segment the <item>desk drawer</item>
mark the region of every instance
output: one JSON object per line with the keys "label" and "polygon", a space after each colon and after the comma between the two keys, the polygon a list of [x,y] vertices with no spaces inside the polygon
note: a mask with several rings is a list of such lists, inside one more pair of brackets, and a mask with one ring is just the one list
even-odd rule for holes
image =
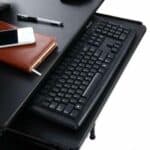
{"label": "desk drawer", "polygon": [[40,142],[37,142],[27,135],[23,134],[25,133],[18,132],[14,130],[10,129],[7,129],[5,132],[3,145],[5,150],[14,150],[12,149],[19,150],[25,150],[29,149],[34,150],[59,150],[55,148],[53,148],[53,146],[48,146],[48,147],[44,145],[40,144]]}

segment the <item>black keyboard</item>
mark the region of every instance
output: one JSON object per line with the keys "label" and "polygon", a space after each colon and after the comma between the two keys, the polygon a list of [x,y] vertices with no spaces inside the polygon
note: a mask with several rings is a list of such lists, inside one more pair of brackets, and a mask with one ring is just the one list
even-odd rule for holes
{"label": "black keyboard", "polygon": [[52,122],[69,127],[73,129],[78,129],[82,124],[95,104],[100,100],[99,98],[108,83],[116,70],[120,63],[127,53],[130,46],[135,36],[135,32],[128,28],[123,26],[118,23],[112,22],[106,20],[102,20],[96,16],[89,21],[84,29],[77,39],[73,42],[70,48],[66,52],[61,61],[58,63],[53,71],[49,73],[48,77],[44,80],[42,85],[36,92],[33,98],[32,110],[36,113],[47,119]]}

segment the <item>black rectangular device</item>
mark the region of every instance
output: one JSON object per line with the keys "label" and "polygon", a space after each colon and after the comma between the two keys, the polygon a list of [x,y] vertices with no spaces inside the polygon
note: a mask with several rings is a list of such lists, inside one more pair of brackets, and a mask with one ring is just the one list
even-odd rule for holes
{"label": "black rectangular device", "polygon": [[27,27],[25,28],[21,28],[8,30],[4,30],[0,31],[0,48],[4,48],[17,46],[26,45],[32,44],[36,42],[33,30],[31,27]]}
{"label": "black rectangular device", "polygon": [[11,30],[9,31],[1,31],[0,34],[0,47],[2,45],[13,44],[18,42],[17,31],[18,30]]}
{"label": "black rectangular device", "polygon": [[32,108],[36,114],[37,113],[47,119],[58,123],[76,130],[80,127],[87,117],[89,113],[93,108],[98,101],[99,97],[106,87],[118,66],[127,53],[135,37],[135,31],[128,27],[121,25],[118,23],[105,20],[95,16],[89,22],[85,28],[80,35],[72,45],[67,49],[69,50],[53,72],[50,73],[48,78],[44,82],[33,98],[33,103]]}

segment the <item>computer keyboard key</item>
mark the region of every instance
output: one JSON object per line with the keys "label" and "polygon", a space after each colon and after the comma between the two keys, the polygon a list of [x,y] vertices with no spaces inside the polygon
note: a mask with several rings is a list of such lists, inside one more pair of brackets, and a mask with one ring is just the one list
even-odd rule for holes
{"label": "computer keyboard key", "polygon": [[57,95],[55,92],[51,92],[50,91],[49,96],[54,97]]}
{"label": "computer keyboard key", "polygon": [[69,99],[65,98],[64,99],[63,97],[62,102],[67,104],[69,101]]}
{"label": "computer keyboard key", "polygon": [[108,51],[103,51],[99,57],[99,60],[104,61],[108,53],[106,52]]}
{"label": "computer keyboard key", "polygon": [[85,104],[83,103],[85,103],[87,99],[82,97],[79,99],[79,103]]}
{"label": "computer keyboard key", "polygon": [[65,93],[62,92],[58,92],[57,96],[58,95],[60,97],[64,97]]}
{"label": "computer keyboard key", "polygon": [[74,85],[72,85],[71,88],[76,89],[74,90],[78,89],[78,86]]}
{"label": "computer keyboard key", "polygon": [[56,83],[56,87],[61,88],[62,88],[63,85],[59,83]]}
{"label": "computer keyboard key", "polygon": [[124,28],[124,33],[128,34],[129,32],[129,30],[125,29]]}
{"label": "computer keyboard key", "polygon": [[76,91],[77,94],[82,95],[83,94],[83,90],[79,89]]}
{"label": "computer keyboard key", "polygon": [[94,73],[93,72],[89,72],[87,75],[92,78],[94,75]]}
{"label": "computer keyboard key", "polygon": [[82,109],[82,105],[81,104],[77,104],[75,107],[75,109],[80,110]]}
{"label": "computer keyboard key", "polygon": [[117,36],[118,35],[121,35],[121,32],[120,31],[116,31]]}
{"label": "computer keyboard key", "polygon": [[75,94],[72,96],[76,99],[79,99],[80,97],[80,95],[79,94]]}
{"label": "computer keyboard key", "polygon": [[69,99],[73,96],[71,94],[67,94],[66,92],[65,97]]}
{"label": "computer keyboard key", "polygon": [[68,92],[70,94],[74,94],[75,92],[75,90],[73,89],[69,89]]}
{"label": "computer keyboard key", "polygon": [[79,113],[79,111],[77,110],[73,110],[70,115],[71,117],[76,118]]}
{"label": "computer keyboard key", "polygon": [[[99,69],[100,66],[98,64],[94,64],[93,67],[95,69]],[[93,72],[93,71],[92,70],[92,72]]]}
{"label": "computer keyboard key", "polygon": [[93,46],[92,45],[89,49],[90,52],[94,53],[97,49],[97,48]]}
{"label": "computer keyboard key", "polygon": [[112,60],[109,58],[107,58],[103,61],[106,63],[111,63]]}
{"label": "computer keyboard key", "polygon": [[102,51],[100,48],[98,48],[94,55],[94,56],[98,56],[96,57],[101,56],[99,55],[103,52]]}
{"label": "computer keyboard key", "polygon": [[68,89],[66,89],[71,87],[72,86],[68,83],[66,83],[62,85],[64,86],[61,88],[62,93],[63,92],[67,92]]}
{"label": "computer keyboard key", "polygon": [[115,55],[112,53],[110,53],[106,56],[109,58],[113,59]]}
{"label": "computer keyboard key", "polygon": [[80,85],[81,83],[81,81],[79,80],[77,80],[73,83],[76,85]]}
{"label": "computer keyboard key", "polygon": [[119,27],[117,30],[121,32],[123,32],[123,28]]}
{"label": "computer keyboard key", "polygon": [[122,33],[119,38],[121,40],[125,40],[127,35],[124,33]]}
{"label": "computer keyboard key", "polygon": [[84,78],[86,79],[84,80],[91,81],[92,79],[92,77],[88,76]]}
{"label": "computer keyboard key", "polygon": [[108,68],[109,64],[107,63],[102,63],[102,67],[106,69]]}
{"label": "computer keyboard key", "polygon": [[60,97],[56,97],[53,99],[57,102],[60,102],[61,100],[61,98]]}
{"label": "computer keyboard key", "polygon": [[95,74],[97,71],[98,70],[93,67],[90,71]]}
{"label": "computer keyboard key", "polygon": [[68,114],[73,110],[74,106],[73,104],[68,104],[65,109],[64,112],[66,114]]}
{"label": "computer keyboard key", "polygon": [[47,101],[43,101],[42,104],[42,106],[47,108],[48,107],[50,103]]}
{"label": "computer keyboard key", "polygon": [[104,74],[105,72],[105,68],[100,67],[102,68],[99,69],[99,73]]}
{"label": "computer keyboard key", "polygon": [[119,49],[120,47],[120,45],[115,43],[114,46],[115,48]]}
{"label": "computer keyboard key", "polygon": [[118,48],[113,47],[111,50],[113,53],[117,53],[118,52]]}
{"label": "computer keyboard key", "polygon": [[113,33],[109,32],[108,31],[108,36],[112,37],[113,35]]}
{"label": "computer keyboard key", "polygon": [[56,102],[52,102],[49,106],[50,109],[55,109],[57,105],[57,103]]}
{"label": "computer keyboard key", "polygon": [[[82,84],[86,86],[90,83],[87,81],[83,81]],[[97,70],[93,71],[96,72],[96,71]]]}
{"label": "computer keyboard key", "polygon": [[58,88],[53,88],[54,93],[55,92],[59,92],[60,89]]}
{"label": "computer keyboard key", "polygon": [[71,98],[70,102],[74,104],[78,103],[77,102],[77,99],[75,98]]}
{"label": "computer keyboard key", "polygon": [[72,84],[73,84],[74,80],[73,79],[69,79],[68,78],[67,83]]}
{"label": "computer keyboard key", "polygon": [[88,62],[89,65],[93,65],[95,62],[96,61],[90,60]]}
{"label": "computer keyboard key", "polygon": [[59,104],[56,109],[57,111],[62,112],[64,110],[65,106],[64,104]]}

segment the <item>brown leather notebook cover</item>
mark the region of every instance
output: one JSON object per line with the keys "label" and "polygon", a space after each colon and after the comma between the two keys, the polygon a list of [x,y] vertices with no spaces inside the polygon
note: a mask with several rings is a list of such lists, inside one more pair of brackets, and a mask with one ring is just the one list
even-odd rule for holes
{"label": "brown leather notebook cover", "polygon": [[[35,33],[36,43],[31,45],[22,46],[6,48],[0,48],[0,62],[2,62],[10,65],[22,70],[26,72],[32,72],[33,69],[37,68],[40,63],[49,55],[52,53],[57,46],[56,38],[47,36],[37,33]],[[0,21],[0,31],[2,30],[13,29],[17,27],[2,21]]]}

